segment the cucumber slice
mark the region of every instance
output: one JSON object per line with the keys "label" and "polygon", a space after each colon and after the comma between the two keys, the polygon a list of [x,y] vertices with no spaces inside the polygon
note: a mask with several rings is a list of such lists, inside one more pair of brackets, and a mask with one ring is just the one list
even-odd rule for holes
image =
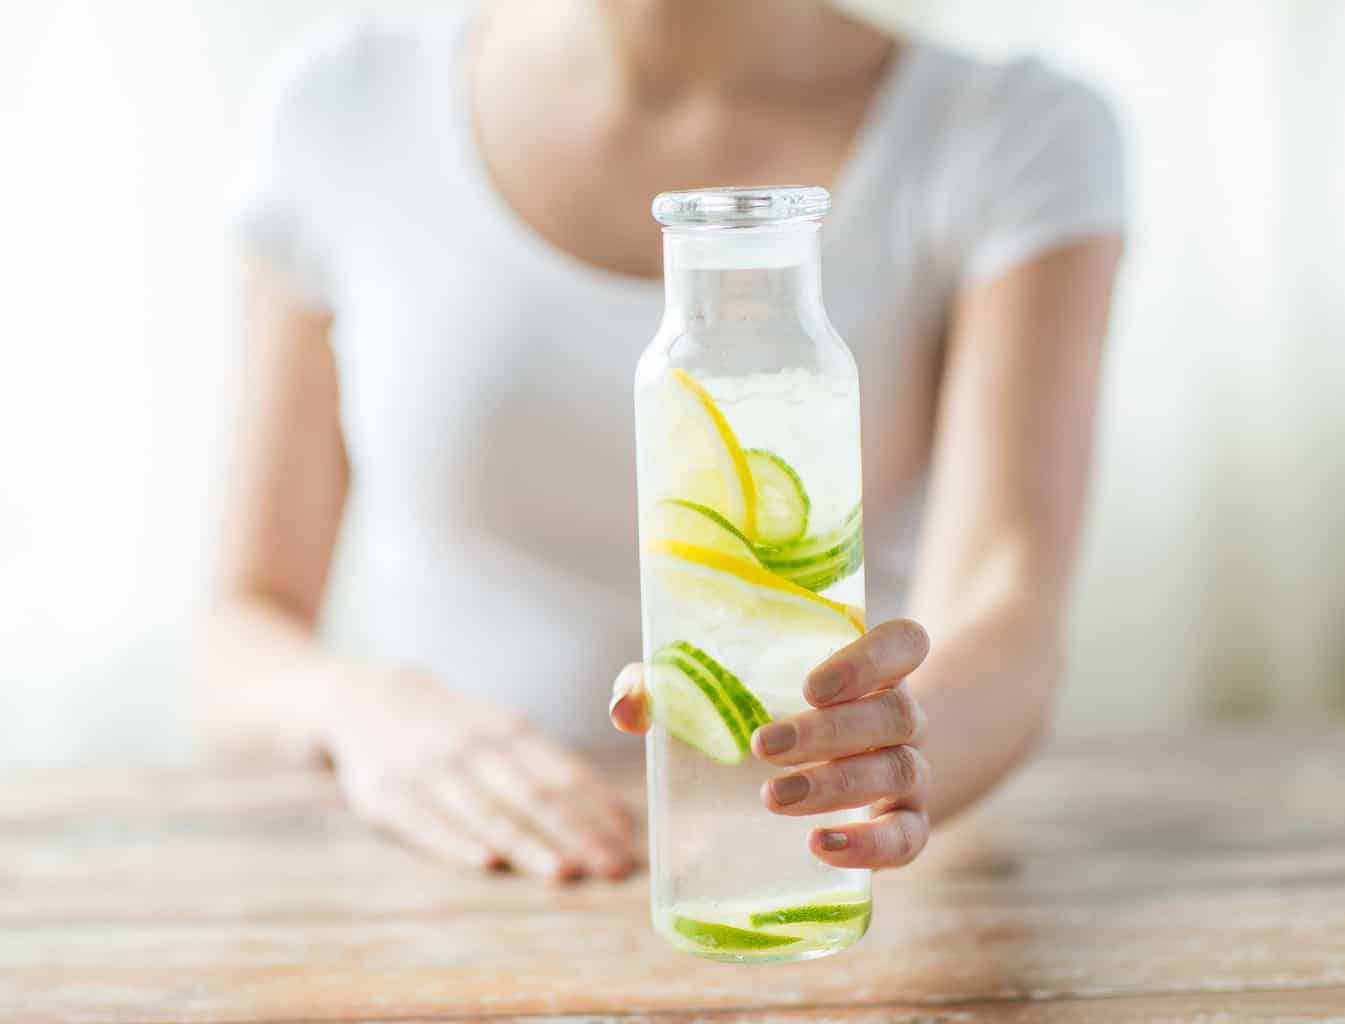
{"label": "cucumber slice", "polygon": [[788,543],[773,544],[757,543],[756,547],[759,555],[772,561],[783,562],[816,558],[830,549],[840,547],[862,531],[862,503],[856,505],[837,526],[829,530],[803,537]]}
{"label": "cucumber slice", "polygon": [[760,449],[747,449],[745,454],[756,492],[756,522],[758,542],[765,545],[778,545],[796,541],[806,533],[810,504],[810,500],[799,476],[787,462],[773,453]]}
{"label": "cucumber slice", "polygon": [[697,666],[713,678],[721,690],[733,704],[745,729],[748,740],[756,728],[771,721],[770,715],[752,692],[735,676],[702,650],[684,641],[676,641],[663,649],[674,651],[695,662]]}
{"label": "cucumber slice", "polygon": [[796,550],[786,550],[775,553],[767,553],[759,552],[759,557],[776,571],[806,570],[843,557],[849,549],[853,547],[856,534],[848,537],[836,540],[828,546],[820,546],[803,552]]}
{"label": "cucumber slice", "polygon": [[730,765],[741,764],[748,754],[751,734],[757,726],[769,720],[769,716],[754,695],[731,673],[698,648],[681,640],[661,647],[651,658],[649,688],[652,717],[673,736],[719,763]]}
{"label": "cucumber slice", "polygon": [[756,545],[756,553],[763,566],[780,577],[813,592],[824,590],[855,572],[863,563],[862,507],[857,505],[840,526],[830,531],[783,545]]}
{"label": "cucumber slice", "polygon": [[804,588],[816,592],[822,591],[855,572],[863,564],[863,551],[862,538],[856,537],[852,543],[841,549],[835,556],[813,562],[806,562],[790,568],[772,567],[775,572]]}
{"label": "cucumber slice", "polygon": [[804,905],[750,914],[750,923],[755,927],[763,927],[804,923],[829,923],[846,921],[868,916],[871,905],[868,901],[849,903]]}
{"label": "cucumber slice", "polygon": [[760,564],[750,540],[726,518],[707,506],[691,501],[679,499],[668,499],[657,503],[653,510],[651,526],[655,537],[691,543],[732,556],[743,558]]}
{"label": "cucumber slice", "polygon": [[649,687],[652,717],[673,736],[719,763],[733,765],[741,763],[747,755],[747,738],[733,706],[715,684],[679,659],[655,656],[650,671]]}
{"label": "cucumber slice", "polygon": [[673,927],[678,933],[697,945],[712,949],[732,950],[737,949],[762,949],[788,945],[800,941],[799,936],[754,931],[677,915],[673,916]]}

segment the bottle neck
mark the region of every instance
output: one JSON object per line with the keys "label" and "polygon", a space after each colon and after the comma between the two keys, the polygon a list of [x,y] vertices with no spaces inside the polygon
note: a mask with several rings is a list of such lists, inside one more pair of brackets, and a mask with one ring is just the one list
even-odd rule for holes
{"label": "bottle neck", "polygon": [[825,322],[821,294],[819,224],[805,221],[786,225],[709,231],[705,230],[664,229],[666,317],[673,321],[711,326],[728,321],[787,322],[795,326]]}

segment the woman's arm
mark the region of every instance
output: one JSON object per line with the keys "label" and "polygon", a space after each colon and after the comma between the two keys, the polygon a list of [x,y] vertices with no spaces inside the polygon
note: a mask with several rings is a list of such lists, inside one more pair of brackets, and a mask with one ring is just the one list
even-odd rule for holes
{"label": "woman's arm", "polygon": [[351,475],[339,425],[338,377],[328,339],[330,323],[258,274],[250,288],[250,323],[239,481],[227,534],[220,592],[210,623],[206,668],[206,714],[215,746],[332,760],[347,799],[357,813],[437,856],[475,867],[509,866],[550,881],[586,873],[619,878],[633,869],[636,845],[629,810],[588,761],[548,739],[508,709],[456,694],[441,681],[414,669],[340,659],[319,648],[315,627]]}
{"label": "woman's arm", "polygon": [[339,424],[337,376],[328,340],[330,317],[308,309],[258,271],[249,280],[247,339],[242,408],[239,419],[235,481],[227,510],[218,595],[208,624],[205,709],[212,744],[220,749],[264,750],[312,759],[323,752],[318,714],[328,705],[331,675],[339,669],[316,645],[315,626],[347,493],[349,472]]}
{"label": "woman's arm", "polygon": [[932,637],[931,654],[908,681],[930,722],[921,748],[934,769],[929,812],[935,820],[954,814],[1002,779],[1032,748],[1047,723],[1059,672],[1061,621],[1085,503],[1101,354],[1121,245],[1115,237],[1069,244],[965,292],[956,305],[940,399],[929,499],[909,611]]}

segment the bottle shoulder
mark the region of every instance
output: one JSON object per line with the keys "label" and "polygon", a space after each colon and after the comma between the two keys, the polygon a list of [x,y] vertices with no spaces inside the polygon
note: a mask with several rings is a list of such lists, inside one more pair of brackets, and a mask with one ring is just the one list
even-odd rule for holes
{"label": "bottle shoulder", "polygon": [[829,323],[806,327],[785,328],[754,323],[720,324],[713,327],[665,322],[638,359],[635,377],[636,393],[657,381],[670,370],[679,369],[697,377],[732,378],[799,372],[840,383],[857,381],[857,367],[849,347]]}

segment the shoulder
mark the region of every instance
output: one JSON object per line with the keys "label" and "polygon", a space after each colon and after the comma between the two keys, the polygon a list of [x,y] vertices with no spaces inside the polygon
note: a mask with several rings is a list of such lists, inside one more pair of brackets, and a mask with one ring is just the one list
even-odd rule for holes
{"label": "shoulder", "polygon": [[378,154],[387,151],[391,135],[409,123],[410,98],[425,94],[420,82],[431,66],[443,70],[434,58],[445,27],[434,23],[348,17],[322,24],[272,68],[249,148],[244,153],[231,203],[234,223],[259,257],[275,269],[294,292],[315,306],[331,308],[330,250],[351,206],[348,198],[368,186]]}
{"label": "shoulder", "polygon": [[287,130],[308,134],[334,122],[349,124],[415,83],[414,77],[422,73],[438,42],[457,28],[457,19],[396,19],[363,15],[331,19],[314,28],[273,67],[267,90],[269,117]]}
{"label": "shoulder", "polygon": [[957,153],[969,157],[1020,151],[1026,155],[1045,146],[1083,146],[1109,158],[1119,154],[1121,133],[1115,112],[1094,86],[1059,71],[1037,58],[1022,58],[1003,61],[984,60],[929,44],[924,55],[931,90],[944,114],[942,133]]}
{"label": "shoulder", "polygon": [[919,55],[919,123],[924,210],[932,244],[950,281],[986,279],[1065,242],[1104,233],[1123,233],[1125,220],[1124,151],[1117,117],[1096,89],[1033,58],[989,62],[927,43]]}
{"label": "shoulder", "polygon": [[1081,80],[1067,75],[1034,56],[1001,62],[967,60],[971,67],[968,77],[979,84],[987,112],[1004,117],[1031,117],[1063,107],[1073,107],[1087,109],[1100,116],[1108,114],[1109,109],[1096,90]]}

